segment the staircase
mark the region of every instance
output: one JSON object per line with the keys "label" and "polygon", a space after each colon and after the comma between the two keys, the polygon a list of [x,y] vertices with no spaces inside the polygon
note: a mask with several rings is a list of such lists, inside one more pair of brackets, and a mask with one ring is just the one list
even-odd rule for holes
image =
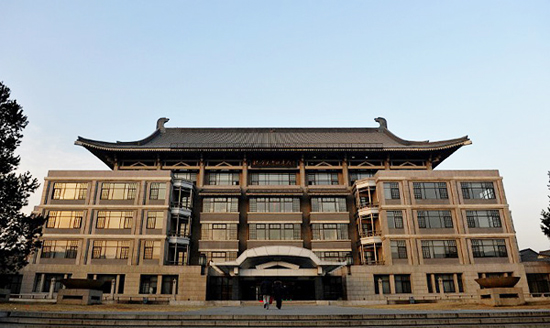
{"label": "staircase", "polygon": [[120,328],[125,327],[182,327],[190,328],[199,327],[203,328],[214,327],[337,327],[476,327],[550,327],[550,311],[509,311],[447,312],[384,314],[313,315],[287,315],[283,314],[263,315],[196,315],[183,313],[179,314],[145,313],[66,313],[44,312],[0,312],[0,327],[15,327],[19,328],[28,327],[76,327]]}

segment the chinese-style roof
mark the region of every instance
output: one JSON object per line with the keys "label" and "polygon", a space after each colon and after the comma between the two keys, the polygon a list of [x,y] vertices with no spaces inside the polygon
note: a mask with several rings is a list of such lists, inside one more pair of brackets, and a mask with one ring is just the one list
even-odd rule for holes
{"label": "chinese-style roof", "polygon": [[142,140],[127,142],[107,142],[88,139],[79,137],[75,144],[91,149],[122,152],[127,151],[179,151],[226,150],[365,150],[371,149],[389,151],[412,151],[437,150],[460,147],[471,143],[467,136],[455,139],[434,142],[426,141],[412,141],[401,139],[382,126],[378,128],[163,128],[159,128],[150,136]]}
{"label": "chinese-style roof", "polygon": [[109,142],[94,140],[79,137],[74,144],[83,146],[112,168],[116,158],[130,157],[134,158],[143,157],[151,157],[155,154],[166,156],[181,156],[185,153],[191,153],[216,152],[220,153],[237,152],[344,152],[388,153],[393,152],[413,154],[417,157],[428,158],[437,158],[434,167],[459,148],[472,143],[467,136],[459,138],[441,141],[411,141],[400,138],[388,130],[386,120],[382,118],[375,119],[381,126],[373,128],[167,128],[163,125],[169,120],[161,117],[157,123],[157,129],[149,136],[138,141],[122,142]]}

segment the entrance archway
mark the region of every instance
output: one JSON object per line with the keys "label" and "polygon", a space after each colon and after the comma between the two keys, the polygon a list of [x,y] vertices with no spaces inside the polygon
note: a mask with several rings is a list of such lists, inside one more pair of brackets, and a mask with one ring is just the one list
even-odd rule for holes
{"label": "entrance archway", "polygon": [[343,294],[342,278],[337,276],[330,276],[331,272],[345,265],[345,262],[321,261],[311,250],[293,246],[264,246],[246,250],[234,261],[219,263],[211,263],[211,270],[209,276],[208,299],[256,300],[259,296],[259,284],[266,279],[273,281],[280,280],[287,288],[287,299],[300,300],[312,300],[335,299],[341,298]]}

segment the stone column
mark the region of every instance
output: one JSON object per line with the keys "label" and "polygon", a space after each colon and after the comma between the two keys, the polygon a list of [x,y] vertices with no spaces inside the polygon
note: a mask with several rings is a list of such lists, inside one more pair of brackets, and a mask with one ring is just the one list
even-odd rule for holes
{"label": "stone column", "polygon": [[438,279],[438,284],[440,293],[442,298],[443,298],[445,291],[444,293],[443,280],[440,276]]}
{"label": "stone column", "polygon": [[48,298],[51,299],[53,299],[54,289],[55,289],[56,279],[54,278],[52,278],[50,282]]}
{"label": "stone column", "polygon": [[115,289],[116,283],[116,279],[112,279],[111,282],[110,297],[113,301],[114,299]]}
{"label": "stone column", "polygon": [[342,163],[342,164],[343,184],[347,187],[349,187],[349,175],[348,164],[347,159],[344,159]]}
{"label": "stone column", "polygon": [[173,279],[172,282],[172,299],[175,300],[176,300],[177,290],[177,279]]}
{"label": "stone column", "polygon": [[381,278],[379,278],[377,284],[378,282],[378,286],[379,294],[382,295],[384,294],[383,286],[383,282]]}
{"label": "stone column", "polygon": [[322,280],[322,277],[315,277],[315,299],[318,300],[323,300],[324,298],[324,292]]}
{"label": "stone column", "polygon": [[232,300],[239,300],[240,298],[240,290],[239,277],[231,277],[230,280],[231,278],[233,282],[232,287],[232,297],[231,295]]}

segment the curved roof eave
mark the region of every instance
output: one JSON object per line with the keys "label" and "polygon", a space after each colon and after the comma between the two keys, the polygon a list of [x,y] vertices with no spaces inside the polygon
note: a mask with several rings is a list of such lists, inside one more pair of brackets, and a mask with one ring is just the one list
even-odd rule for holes
{"label": "curved roof eave", "polygon": [[[224,147],[199,147],[187,148],[179,147],[175,148],[161,147],[141,147],[137,148],[133,147],[116,147],[122,145],[119,143],[112,143],[113,146],[109,146],[106,142],[102,145],[98,145],[94,141],[79,137],[75,144],[88,148],[106,151],[133,152],[176,152],[199,151],[271,151],[275,150],[294,151],[348,151],[352,150],[363,151],[435,151],[448,149],[472,144],[468,137],[464,137],[447,141],[440,141],[429,144],[422,144],[420,143],[415,146],[405,147],[355,147],[324,147],[298,148],[252,147],[236,147],[232,148]],[[417,147],[421,145],[427,145],[424,147]]]}

